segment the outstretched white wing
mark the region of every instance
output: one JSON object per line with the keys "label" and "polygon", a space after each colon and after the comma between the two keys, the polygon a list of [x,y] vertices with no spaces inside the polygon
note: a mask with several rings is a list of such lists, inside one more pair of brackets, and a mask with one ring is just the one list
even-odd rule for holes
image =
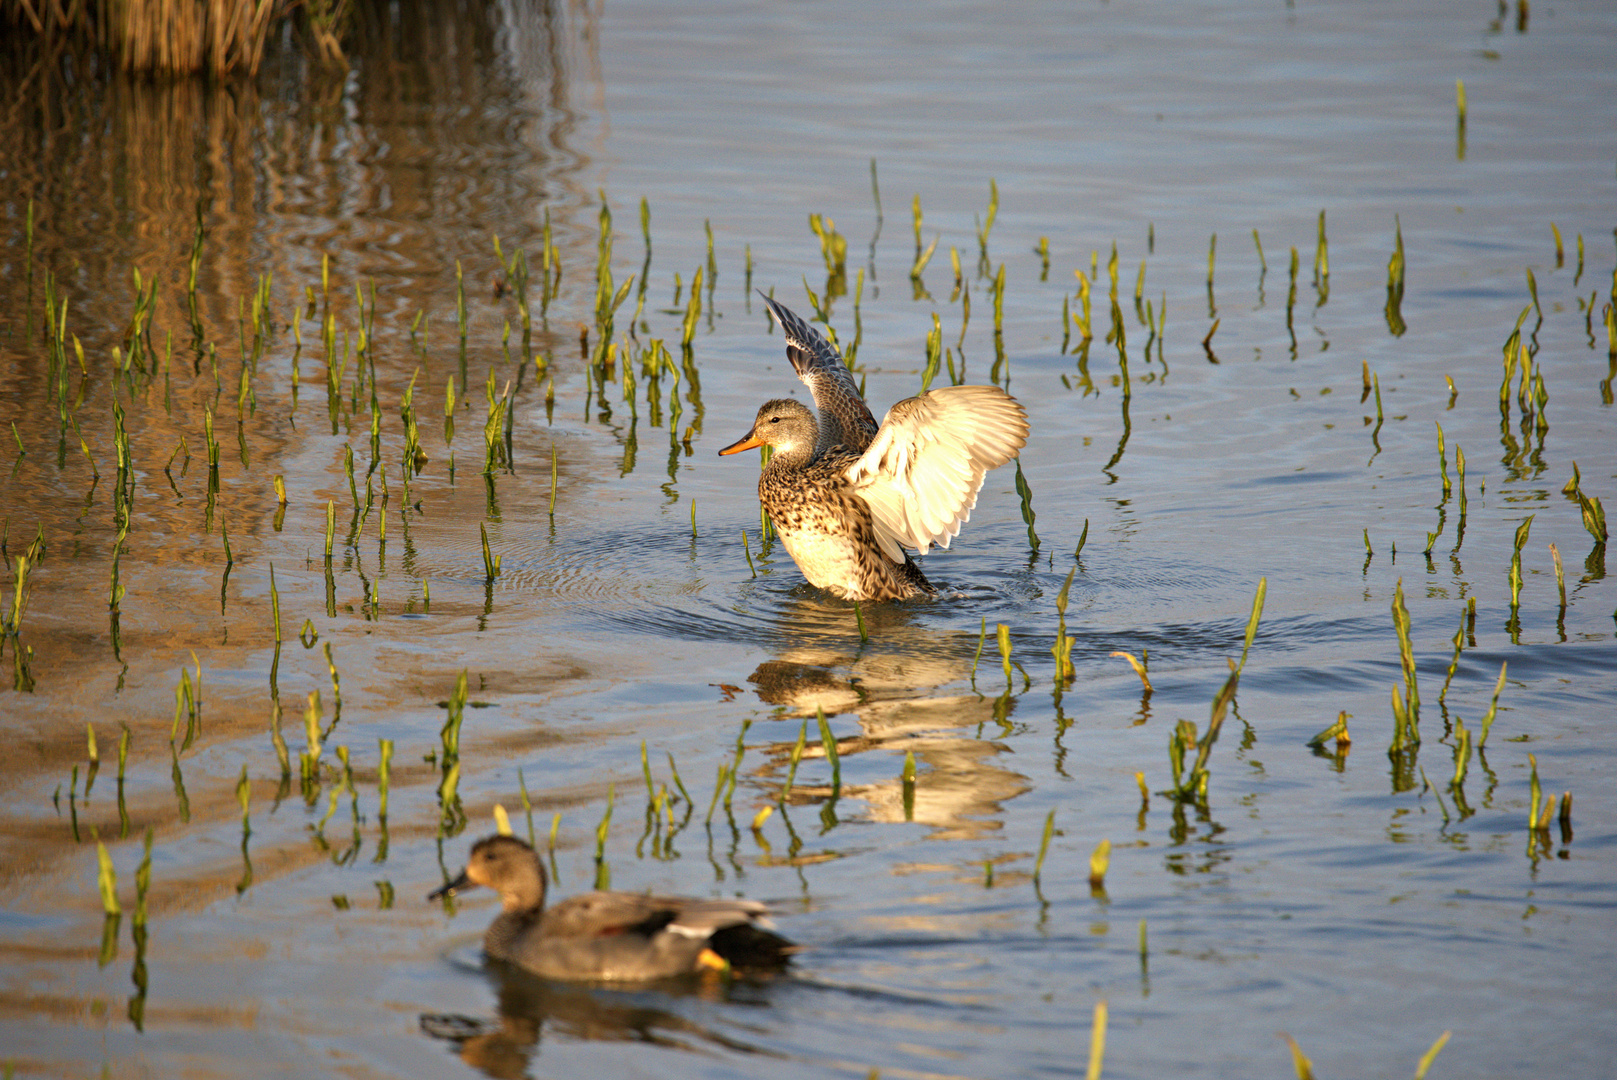
{"label": "outstretched white wing", "polygon": [[1025,444],[1029,430],[1024,408],[997,386],[949,386],[898,402],[889,410],[869,447],[844,475],[872,509],[877,540],[885,554],[896,562],[903,562],[903,547],[915,548],[924,555],[932,544],[946,548],[969,518],[987,472],[1013,459]]}

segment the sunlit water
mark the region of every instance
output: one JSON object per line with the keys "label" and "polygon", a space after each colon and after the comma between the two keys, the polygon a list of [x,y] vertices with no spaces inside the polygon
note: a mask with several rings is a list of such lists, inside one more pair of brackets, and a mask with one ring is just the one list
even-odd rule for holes
{"label": "sunlit water", "polygon": [[[18,556],[44,535],[19,633],[0,657],[4,720],[0,1055],[22,1075],[269,1075],[1046,1076],[1084,1073],[1095,1002],[1109,1003],[1105,1075],[1290,1075],[1289,1033],[1325,1076],[1403,1075],[1449,1030],[1432,1075],[1598,1075],[1609,1066],[1617,942],[1613,784],[1602,735],[1617,693],[1616,594],[1566,481],[1617,504],[1617,437],[1603,306],[1612,302],[1617,168],[1609,137],[1617,16],[1598,4],[1495,10],[1246,7],[606,6],[602,11],[414,10],[367,37],[345,82],[279,58],[253,88],[114,86],[10,61],[0,193],[0,516],[7,522],[0,605],[9,620]],[[994,473],[955,549],[926,557],[937,600],[854,610],[812,589],[758,529],[754,461],[713,454],[745,431],[759,402],[799,388],[746,278],[805,314],[829,289],[812,213],[847,237],[847,292],[830,309],[878,411],[918,389],[933,312],[968,382],[999,376],[1029,409],[1034,549],[1010,469]],[[482,969],[476,945],[493,898],[470,893],[452,914],[423,901],[504,804],[523,833],[542,844],[557,812],[559,893],[594,883],[596,827],[612,805],[605,860],[613,887],[765,898],[806,953],[784,981],[624,991],[553,986]],[[578,334],[593,324],[600,191],[614,214],[619,344],[677,343],[694,271],[704,268],[704,313],[681,377],[590,386]],[[1170,799],[1169,738],[1181,719],[1204,731],[1263,578],[1267,600],[1198,803]],[[535,374],[490,236],[538,267],[547,212],[564,274],[545,327],[533,283]],[[1390,759],[1398,583],[1410,613],[1421,703],[1419,752]],[[371,334],[382,453],[367,502],[372,387],[349,359],[334,433],[320,320],[329,302],[339,356]],[[134,308],[133,268],[157,288],[150,340],[167,373],[111,378]],[[1524,333],[1548,400],[1525,413],[1513,382],[1500,412],[1501,350],[1532,294]],[[443,824],[441,727],[461,671],[469,673],[455,818]],[[332,724],[330,647],[342,698],[310,804],[297,780],[309,694]],[[67,303],[66,427],[41,336],[47,270]],[[483,479],[489,375],[511,391],[510,465]],[[272,329],[242,403],[243,330],[259,275],[268,275]],[[1528,833],[1530,753],[1546,793],[1574,792],[1571,832]],[[93,829],[110,851],[125,912],[105,951]],[[115,524],[114,400],[134,461],[128,537]],[[403,493],[401,404],[411,380],[426,466]],[[1487,744],[1455,787],[1458,721],[1478,740],[1502,664],[1508,672]],[[154,831],[143,973],[130,932],[145,829]],[[1075,566],[1065,618],[1076,679],[1055,685],[1056,595]],[[1090,278],[1093,340],[1084,359],[1061,311],[1078,311],[1076,268]],[[1396,228],[1408,263],[1400,334],[1386,304]],[[199,197],[204,221],[195,348],[186,292]],[[1107,336],[1114,243],[1128,379]],[[176,713],[176,687],[201,672],[201,730]],[[1529,514],[1518,612],[1509,609],[1513,539]],[[1004,265],[1003,367],[995,373],[993,275]],[[1345,710],[1351,751],[1305,745]],[[291,760],[287,792],[270,734],[272,686]],[[648,814],[641,745],[654,783],[676,795],[671,814]],[[394,743],[386,824],[379,817],[379,738]],[[915,195],[933,257],[913,288]],[[219,487],[209,500],[205,412],[220,439]],[[95,727],[101,764],[86,796],[85,723]],[[1089,853],[1112,842],[1104,889],[1089,884]],[[837,796],[814,710],[840,744]],[[962,343],[952,247],[972,306]],[[464,353],[456,323],[457,261],[468,303]],[[649,264],[638,343],[624,339]],[[1151,694],[1131,669],[1114,651],[1148,658]],[[979,263],[991,177],[1000,202]],[[714,786],[743,746],[733,796]],[[1330,276],[1315,278],[1322,210]],[[119,725],[132,733],[120,801]],[[487,582],[479,522],[501,571]],[[1009,678],[994,636],[1009,627]]]}

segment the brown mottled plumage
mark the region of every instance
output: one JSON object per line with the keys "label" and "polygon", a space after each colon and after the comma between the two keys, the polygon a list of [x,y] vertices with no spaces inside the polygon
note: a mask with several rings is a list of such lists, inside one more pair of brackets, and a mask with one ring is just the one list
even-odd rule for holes
{"label": "brown mottled plumage", "polygon": [[820,416],[790,398],[764,403],[749,434],[719,452],[724,455],[766,444],[774,451],[759,480],[759,498],[787,549],[810,582],[849,600],[901,600],[935,591],[905,549],[926,552],[932,544],[946,547],[969,517],[987,471],[1014,458],[1029,434],[1025,409],[995,386],[947,386],[896,403],[878,427],[835,348],[791,311],[765,297],[786,335],[788,359],[813,394]]}
{"label": "brown mottled plumage", "polygon": [[503,909],[485,933],[484,952],[491,958],[510,963],[552,980],[645,981],[692,974],[709,967],[780,971],[799,948],[768,929],[766,906],[749,900],[708,900],[601,891],[570,898],[548,909],[544,908],[547,882],[542,860],[530,845],[510,835],[492,835],[474,844],[464,873],[428,896],[429,901],[479,884],[500,893]]}

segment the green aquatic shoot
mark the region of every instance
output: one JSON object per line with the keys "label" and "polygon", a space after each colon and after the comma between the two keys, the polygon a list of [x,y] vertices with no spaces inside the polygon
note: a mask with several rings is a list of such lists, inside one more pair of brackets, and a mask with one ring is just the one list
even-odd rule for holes
{"label": "green aquatic shoot", "polygon": [[975,677],[982,653],[986,638],[986,617],[981,619],[980,635],[974,655],[970,676],[972,685],[975,686]]}
{"label": "green aquatic shoot", "polygon": [[1033,507],[1031,487],[1023,474],[1019,455],[1015,460],[1015,485],[1021,501],[1021,513],[1027,528],[1030,548],[1036,553],[1041,546],[1035,530],[1036,515]]}
{"label": "green aquatic shoot", "polygon": [[729,767],[728,762],[719,762],[716,768],[715,788],[706,814],[705,823],[710,825],[721,795],[725,790],[728,777]]}
{"label": "green aquatic shoot", "polygon": [[1050,842],[1054,834],[1054,823],[1055,811],[1053,807],[1048,813],[1044,824],[1040,843],[1035,862],[1033,877],[1036,886],[1041,881],[1042,868]]}
{"label": "green aquatic shoot", "polygon": [[1563,565],[1558,548],[1553,542],[1548,545],[1554,567],[1559,594],[1559,607],[1564,616],[1567,605],[1567,600]]}
{"label": "green aquatic shoot", "polygon": [[93,828],[92,835],[95,839],[98,865],[98,885],[104,912],[108,917],[121,915],[121,906],[117,896],[117,874],[109,853]]}
{"label": "green aquatic shoot", "polygon": [[1326,743],[1334,742],[1339,751],[1344,750],[1351,742],[1347,722],[1352,715],[1343,710],[1332,724],[1308,740],[1305,745],[1317,749],[1323,747]]}
{"label": "green aquatic shoot", "polygon": [[797,770],[806,746],[807,730],[807,719],[803,720],[798,737],[789,756],[789,769],[780,798],[781,805],[785,805],[789,798],[794,783]]}
{"label": "green aquatic shoot", "polygon": [[1089,860],[1089,882],[1092,889],[1103,890],[1105,878],[1108,871],[1112,844],[1109,839],[1102,839],[1092,853]]}
{"label": "green aquatic shoot", "polygon": [[1322,292],[1328,289],[1328,280],[1330,275],[1328,249],[1328,243],[1326,231],[1326,211],[1322,209],[1319,214],[1318,222],[1316,255],[1314,269],[1315,282],[1316,286],[1321,288]]}
{"label": "green aquatic shoot", "polygon": [[997,642],[1002,661],[1002,665],[1007,681],[1007,693],[1012,685],[1012,662],[1011,658],[1012,648],[1009,625],[1000,622],[996,627]]}
{"label": "green aquatic shoot", "polygon": [[1070,571],[1056,598],[1056,607],[1058,614],[1058,628],[1056,638],[1051,650],[1056,664],[1056,684],[1060,686],[1075,678],[1076,672],[1070,655],[1076,641],[1066,633],[1065,616],[1068,604],[1070,587],[1076,574],[1077,567],[1073,567]]}
{"label": "green aquatic shoot", "polygon": [[1456,448],[1456,476],[1459,487],[1458,504],[1458,511],[1463,522],[1467,512],[1467,497],[1465,488],[1466,460],[1462,447],[1457,443]]}
{"label": "green aquatic shoot", "polygon": [[908,750],[906,754],[905,760],[901,770],[901,784],[902,800],[906,821],[913,821],[917,780],[916,765],[913,750]]}
{"label": "green aquatic shoot", "polygon": [[152,847],[154,838],[152,826],[148,826],[144,835],[142,859],[136,870],[136,904],[132,919],[132,925],[137,929],[144,928],[147,922],[147,900],[150,884]]}
{"label": "green aquatic shoot", "polygon": [[378,792],[379,800],[378,814],[381,821],[385,823],[388,815],[390,783],[391,762],[394,750],[394,740],[379,738]]}
{"label": "green aquatic shoot", "polygon": [[1255,638],[1265,601],[1267,585],[1266,577],[1261,577],[1254,598],[1247,626],[1240,660],[1236,667],[1237,672],[1244,668],[1248,652]]}
{"label": "green aquatic shoot", "polygon": [[1300,1046],[1292,1036],[1282,1033],[1283,1037],[1289,1046],[1293,1060],[1294,1070],[1298,1080],[1315,1080],[1311,1061],[1302,1050]]}
{"label": "green aquatic shoot", "polygon": [[248,767],[244,762],[235,789],[235,795],[242,812],[243,841],[251,834],[250,815],[251,787],[248,774]]}
{"label": "green aquatic shoot", "polygon": [[603,816],[596,829],[597,848],[595,854],[595,859],[598,864],[603,860],[606,842],[609,835],[615,800],[615,783],[610,783]]}
{"label": "green aquatic shoot", "polygon": [[[1173,787],[1166,793],[1177,801],[1206,804],[1209,778],[1207,766],[1212,748],[1216,742],[1229,707],[1235,696],[1240,674],[1235,664],[1231,660],[1229,677],[1214,699],[1206,732],[1198,739],[1196,724],[1181,719],[1170,736],[1169,755]],[[1192,746],[1198,751],[1188,774],[1184,765],[1185,755]]]}
{"label": "green aquatic shoot", "polygon": [[1479,750],[1485,747],[1492,726],[1496,717],[1499,698],[1506,683],[1508,662],[1502,662],[1500,672],[1490,702],[1489,707],[1480,724],[1480,732],[1477,742]]}
{"label": "green aquatic shoot", "polygon": [[486,582],[492,582],[500,575],[503,556],[494,556],[491,551],[486,529],[486,523],[480,523],[481,548]]}
{"label": "green aquatic shoot", "polygon": [[1580,506],[1583,524],[1586,530],[1593,538],[1597,547],[1604,545],[1610,536],[1605,512],[1600,497],[1588,496],[1579,489],[1576,493],[1576,498]]}
{"label": "green aquatic shoot", "polygon": [[1448,1042],[1452,1034],[1451,1030],[1445,1030],[1419,1060],[1415,1074],[1414,1080],[1425,1080],[1430,1067]]}
{"label": "green aquatic shoot", "polygon": [[832,792],[830,798],[833,802],[839,797],[841,788],[840,759],[836,740],[822,708],[816,705],[817,720],[822,746],[832,770]]}
{"label": "green aquatic shoot", "polygon": [[1510,607],[1513,613],[1518,609],[1520,594],[1523,582],[1521,566],[1521,553],[1527,541],[1533,519],[1537,515],[1529,515],[1518,527],[1515,534],[1512,559],[1509,575],[1509,583],[1511,596]]}
{"label": "green aquatic shoot", "polygon": [[1418,731],[1420,699],[1411,636],[1411,623],[1400,578],[1396,584],[1391,610],[1399,646],[1400,659],[1404,680],[1402,691],[1395,685],[1392,692],[1392,697],[1395,720],[1395,735],[1391,750],[1397,752],[1418,746],[1421,740]]}
{"label": "green aquatic shoot", "polygon": [[[548,514],[553,523],[554,518],[557,492],[558,474],[557,456],[554,444],[552,444],[550,457],[551,470],[550,468],[551,482]],[[694,504],[693,506],[693,536],[694,534]]]}
{"label": "green aquatic shoot", "polygon": [[989,178],[990,198],[985,217],[976,233],[979,244],[979,267],[985,269],[988,265],[988,239],[997,215],[999,198],[995,179]]}
{"label": "green aquatic shoot", "polygon": [[1085,1080],[1100,1080],[1104,1058],[1106,1034],[1108,1023],[1108,1005],[1104,999],[1096,1002],[1093,1015],[1089,1057]]}
{"label": "green aquatic shoot", "polygon": [[1455,634],[1451,640],[1454,650],[1438,700],[1441,705],[1445,700],[1447,691],[1457,670],[1465,639],[1466,616],[1463,608],[1460,621]]}
{"label": "green aquatic shoot", "polygon": [[1114,651],[1108,655],[1114,658],[1121,658],[1127,662],[1142,682],[1144,693],[1148,696],[1154,692],[1149,676],[1146,663],[1129,652],[1123,651]]}
{"label": "green aquatic shoot", "polygon": [[1550,820],[1555,816],[1556,798],[1553,794],[1547,796],[1543,794],[1537,768],[1536,755],[1529,753],[1530,770],[1530,800],[1528,828],[1530,832],[1548,832]]}

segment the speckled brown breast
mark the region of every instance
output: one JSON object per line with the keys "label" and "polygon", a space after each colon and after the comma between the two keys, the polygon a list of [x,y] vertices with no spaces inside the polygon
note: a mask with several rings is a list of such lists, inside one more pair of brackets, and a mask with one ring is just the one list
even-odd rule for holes
{"label": "speckled brown breast", "polygon": [[758,490],[760,501],[782,541],[808,581],[848,600],[896,600],[936,592],[917,566],[907,558],[903,564],[894,563],[879,551],[869,506],[852,491],[843,475],[857,457],[837,446],[800,470],[775,469],[775,461],[761,473]]}

